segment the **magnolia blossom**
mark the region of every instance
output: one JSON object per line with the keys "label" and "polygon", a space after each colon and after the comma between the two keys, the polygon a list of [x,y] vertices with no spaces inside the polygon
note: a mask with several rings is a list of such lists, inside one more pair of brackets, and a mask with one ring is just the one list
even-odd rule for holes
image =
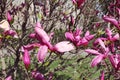
{"label": "magnolia blossom", "polygon": [[53,48],[52,44],[50,42],[50,36],[48,36],[48,35],[42,28],[40,24],[41,23],[36,23],[35,30],[36,34],[36,38],[39,40],[40,44],[42,44],[48,46],[48,48],[52,50]]}
{"label": "magnolia blossom", "polygon": [[115,52],[115,43],[114,45],[115,41],[119,40],[120,37],[118,33],[113,36],[112,34],[113,34],[110,29],[107,28],[106,31],[107,36],[106,41],[109,41],[109,44],[108,45],[111,51],[114,52]]}
{"label": "magnolia blossom", "polygon": [[119,26],[120,22],[120,21],[116,20],[114,17],[104,16],[103,15],[103,20],[107,22],[109,22],[115,26],[116,28],[120,30],[120,24]]}
{"label": "magnolia blossom", "polygon": [[76,29],[76,31],[72,33],[73,32],[67,32],[65,33],[65,37],[72,42],[73,42],[73,44],[77,46],[84,45],[88,45],[89,41],[94,38],[94,35],[91,35],[89,31],[86,32],[84,37],[82,37],[80,36],[82,32],[81,31],[80,29]]}
{"label": "magnolia blossom", "polygon": [[94,37],[94,36],[93,34],[92,36],[88,30],[85,34],[85,35],[81,40],[80,42],[79,40],[79,45],[88,45],[89,41],[93,39]]}
{"label": "magnolia blossom", "polygon": [[[35,26],[35,33],[31,33],[29,36],[31,38],[36,38],[39,42],[36,44],[24,46],[24,48],[28,50],[28,51],[32,49],[36,46],[39,48],[37,55],[37,58],[39,62],[43,62],[47,54],[48,50],[48,49],[54,52],[60,52],[61,53],[69,51],[75,49],[73,44],[68,41],[63,41],[56,43],[58,44],[52,45],[50,42],[50,40],[54,34],[55,33],[50,33],[50,35],[48,35],[42,27],[40,23],[38,21]],[[24,51],[23,51],[24,53],[26,52]]]}
{"label": "magnolia blossom", "polygon": [[107,46],[105,46],[103,41],[100,39],[98,39],[98,41],[102,49],[103,50],[99,49],[101,50],[97,49],[99,50],[89,49],[84,50],[87,52],[87,53],[95,55],[96,57],[92,60],[91,65],[93,68],[95,66],[108,56],[109,50],[109,49],[105,47]]}
{"label": "magnolia blossom", "polygon": [[116,71],[120,69],[120,55],[118,54],[114,54],[116,55],[109,55],[109,59],[113,67]]}
{"label": "magnolia blossom", "polygon": [[6,15],[8,22],[11,22],[12,20],[12,18],[9,12],[7,12]]}
{"label": "magnolia blossom", "polygon": [[65,33],[65,37],[72,42],[77,46],[78,46],[78,44],[81,39],[80,34],[82,33],[80,29],[76,29],[76,31],[74,32],[67,32]]}
{"label": "magnolia blossom", "polygon": [[23,62],[25,66],[25,67],[27,70],[30,66],[30,62],[31,64],[30,60],[30,56],[28,50],[24,48],[24,45],[22,48],[23,53],[24,51],[23,58]]}

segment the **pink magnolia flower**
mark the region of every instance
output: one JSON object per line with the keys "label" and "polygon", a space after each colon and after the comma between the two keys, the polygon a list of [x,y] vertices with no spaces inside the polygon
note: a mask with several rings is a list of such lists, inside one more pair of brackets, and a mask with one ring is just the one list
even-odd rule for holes
{"label": "pink magnolia flower", "polygon": [[104,80],[104,75],[105,75],[103,70],[101,73],[100,80]]}
{"label": "pink magnolia flower", "polygon": [[71,50],[75,49],[74,45],[68,41],[63,41],[58,43],[54,46],[54,50],[62,53],[63,52],[71,51]]}
{"label": "pink magnolia flower", "polygon": [[38,54],[37,55],[38,61],[43,62],[45,57],[46,57],[48,51],[48,47],[46,45],[42,45],[42,47],[41,45],[38,51]]}
{"label": "pink magnolia flower", "polygon": [[94,35],[91,35],[89,31],[86,32],[84,37],[82,37],[80,36],[82,32],[81,31],[80,29],[76,29],[76,31],[72,33],[73,32],[67,32],[66,31],[65,36],[68,40],[72,41],[74,45],[78,46],[83,45],[88,45],[89,41],[93,39],[94,37]]}
{"label": "pink magnolia flower", "polygon": [[109,55],[109,59],[113,67],[116,71],[120,69],[120,55],[118,54],[114,54],[116,55]]}
{"label": "pink magnolia flower", "polygon": [[30,62],[31,64],[30,60],[30,56],[28,50],[23,47],[23,50],[22,51],[24,52],[23,57],[23,62],[25,66],[25,67],[27,70],[30,66]]}
{"label": "pink magnolia flower", "polygon": [[12,20],[12,18],[9,12],[7,12],[6,15],[8,22],[11,22]]}
{"label": "pink magnolia flower", "polygon": [[40,44],[47,45],[49,49],[51,49],[52,51],[53,47],[52,44],[50,42],[50,38],[47,33],[43,30],[40,24],[41,23],[36,23],[35,30],[36,34],[36,38],[40,41]]}
{"label": "pink magnolia flower", "polygon": [[108,38],[107,39],[111,41],[114,41],[119,40],[120,37],[118,33],[113,36],[112,34],[113,34],[110,29],[106,28],[106,33],[108,36]]}
{"label": "pink magnolia flower", "polygon": [[72,42],[73,42],[74,45],[78,46],[78,44],[81,39],[80,34],[82,33],[80,29],[76,29],[76,31],[74,32],[67,32],[65,33],[65,37]]}
{"label": "pink magnolia flower", "polygon": [[109,50],[109,49],[105,47],[104,42],[100,39],[98,39],[100,45],[102,49],[103,50],[99,49],[101,50],[97,49],[99,50],[89,49],[84,50],[87,52],[87,53],[95,55],[96,57],[92,60],[91,65],[93,68],[95,66],[108,56]]}
{"label": "pink magnolia flower", "polygon": [[94,37],[94,36],[93,34],[92,36],[88,30],[85,34],[85,35],[81,40],[80,42],[79,40],[79,45],[88,45],[89,41],[93,39]]}
{"label": "pink magnolia flower", "polygon": [[12,76],[11,75],[6,78],[4,79],[7,80],[12,80]]}
{"label": "pink magnolia flower", "polygon": [[119,27],[120,21],[117,21],[114,17],[104,16],[103,15],[103,20],[107,22],[109,22],[114,25],[114,26],[120,30],[120,25]]}
{"label": "pink magnolia flower", "polygon": [[44,77],[45,76],[37,71],[32,71],[32,77],[36,80],[45,80]]}
{"label": "pink magnolia flower", "polygon": [[113,36],[113,34],[110,29],[107,28],[106,31],[106,33],[108,37],[106,39],[107,41],[111,41],[110,42],[108,45],[111,51],[114,52],[115,52],[115,44],[114,46],[115,41],[119,40],[120,37],[118,33]]}

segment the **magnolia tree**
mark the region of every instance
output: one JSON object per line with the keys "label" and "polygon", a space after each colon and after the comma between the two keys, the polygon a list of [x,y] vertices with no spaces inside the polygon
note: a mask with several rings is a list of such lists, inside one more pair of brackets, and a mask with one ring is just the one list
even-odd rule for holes
{"label": "magnolia tree", "polygon": [[120,25],[119,21],[120,13],[120,1],[118,0],[87,0],[22,0],[0,0],[0,21],[1,19],[0,26],[0,55],[1,63],[0,70],[0,76],[1,80],[97,80],[119,80],[120,71]]}

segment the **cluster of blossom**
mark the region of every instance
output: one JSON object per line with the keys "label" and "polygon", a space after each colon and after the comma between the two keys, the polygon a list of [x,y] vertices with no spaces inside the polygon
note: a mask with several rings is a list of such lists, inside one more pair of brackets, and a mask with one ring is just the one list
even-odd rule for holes
{"label": "cluster of blossom", "polygon": [[[82,30],[78,28],[77,27],[75,31],[69,31],[65,33],[66,41],[62,41],[52,45],[51,40],[53,33],[52,33],[48,35],[39,22],[37,22],[34,28],[34,33],[31,33],[29,36],[29,37],[37,40],[37,42],[22,46],[23,57],[23,61],[25,65],[26,70],[27,69],[29,68],[31,63],[30,59],[30,55],[29,51],[32,50],[37,47],[38,48],[38,52],[36,58],[37,56],[38,61],[42,63],[45,59],[48,52],[48,49],[52,52],[62,53],[73,50],[76,48],[74,47],[83,46],[89,45],[89,43],[94,37],[95,39],[95,34],[90,34],[90,31],[86,31],[84,35],[85,36],[81,36],[82,34]],[[119,49],[120,51],[120,45],[118,44],[120,41],[120,33],[113,33],[111,29],[106,27],[104,37],[98,37],[98,38],[94,40],[93,45],[94,47],[91,49],[89,48],[84,51],[88,53],[89,54],[91,54],[95,56],[95,57],[91,62],[91,66],[94,67],[96,66],[106,59],[110,59],[109,60],[111,63],[116,72],[120,69],[120,55],[118,51]],[[118,8],[115,8],[119,15],[116,20],[114,16],[107,15],[103,16],[103,20],[107,22],[109,22],[113,25],[120,31],[119,19],[120,13],[120,9],[118,6],[120,2],[119,0],[116,0],[116,3],[111,5],[113,6],[112,7],[116,6]],[[6,20],[3,25],[2,23],[0,26],[4,31],[4,34],[7,35],[14,36],[12,37],[17,37],[17,33],[13,30],[10,27],[8,21],[9,23],[12,19],[12,18],[8,11],[7,16],[8,23]],[[34,71],[31,73],[33,78],[37,80],[44,80],[44,75],[36,71]],[[77,7],[81,7],[85,0],[72,0],[74,4],[78,5],[77,6]],[[106,71],[102,71],[100,78],[100,80],[104,80],[104,72]],[[12,76],[10,76],[5,79],[7,80],[12,80],[11,77]],[[72,17],[72,22],[70,23],[74,24],[74,20]],[[68,40],[70,41],[67,41]]]}

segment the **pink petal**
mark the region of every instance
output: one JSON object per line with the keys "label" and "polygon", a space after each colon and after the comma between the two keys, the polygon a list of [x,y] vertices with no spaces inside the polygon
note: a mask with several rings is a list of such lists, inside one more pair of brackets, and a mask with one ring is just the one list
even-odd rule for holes
{"label": "pink petal", "polygon": [[104,80],[104,71],[102,71],[100,78],[100,80]]}
{"label": "pink petal", "polygon": [[84,37],[81,41],[81,43],[79,44],[84,45],[88,45],[88,40]]}
{"label": "pink petal", "polygon": [[65,36],[66,38],[71,41],[74,41],[74,38],[73,33],[67,32],[66,31]]}
{"label": "pink petal", "polygon": [[12,80],[12,76],[7,76],[9,77],[5,78],[5,80]]}
{"label": "pink petal", "polygon": [[[23,46],[23,48],[29,51],[36,47],[40,47],[41,45],[38,43],[33,43]],[[22,51],[23,51],[23,50],[22,49]]]}
{"label": "pink petal", "polygon": [[77,27],[75,32],[74,33],[73,32],[74,36],[80,36],[82,32],[81,29],[80,29]]}
{"label": "pink petal", "polygon": [[85,34],[85,37],[90,35],[90,32],[88,30]]}
{"label": "pink petal", "polygon": [[45,57],[46,57],[48,51],[48,47],[45,45],[44,45],[40,47],[38,51],[37,57],[38,61],[43,62]]}
{"label": "pink petal", "polygon": [[63,41],[58,43],[54,46],[54,47],[56,51],[61,52],[65,52],[70,51],[74,49],[75,49],[74,45],[68,41]]}
{"label": "pink petal", "polygon": [[119,34],[117,32],[117,34],[113,36],[112,40],[115,41],[115,40],[119,40],[120,38]]}
{"label": "pink petal", "polygon": [[119,24],[117,20],[114,18],[113,17],[103,16],[103,20],[106,20],[104,21],[109,22],[116,26],[120,31],[120,29]]}
{"label": "pink petal", "polygon": [[29,68],[30,64],[30,56],[28,52],[28,50],[24,50],[23,59],[24,64],[27,70]]}
{"label": "pink petal", "polygon": [[110,55],[108,56],[110,61],[112,65],[115,69],[117,68],[117,64],[114,58],[114,55]]}
{"label": "pink petal", "polygon": [[91,49],[86,49],[85,52],[96,55],[99,55],[100,53],[98,51]]}
{"label": "pink petal", "polygon": [[104,43],[99,37],[98,41],[102,48],[106,50],[106,48]]}
{"label": "pink petal", "polygon": [[36,37],[36,33],[32,33],[28,36],[31,38],[35,38]]}
{"label": "pink petal", "polygon": [[77,4],[76,0],[73,0],[71,1],[75,4]]}
{"label": "pink petal", "polygon": [[106,28],[106,33],[108,36],[110,40],[112,37],[112,33],[110,29]]}
{"label": "pink petal", "polygon": [[85,37],[88,41],[93,39],[95,35],[90,35]]}
{"label": "pink petal", "polygon": [[8,21],[11,22],[12,18],[9,12],[7,12],[6,15]]}
{"label": "pink petal", "polygon": [[97,56],[92,60],[91,65],[93,67],[94,67],[99,63],[101,62],[104,57],[103,55],[99,55]]}
{"label": "pink petal", "polygon": [[38,35],[40,38],[41,40],[42,38],[42,42],[45,43],[49,41],[50,41],[50,39],[46,32],[42,29],[39,27],[35,27],[35,31]]}

